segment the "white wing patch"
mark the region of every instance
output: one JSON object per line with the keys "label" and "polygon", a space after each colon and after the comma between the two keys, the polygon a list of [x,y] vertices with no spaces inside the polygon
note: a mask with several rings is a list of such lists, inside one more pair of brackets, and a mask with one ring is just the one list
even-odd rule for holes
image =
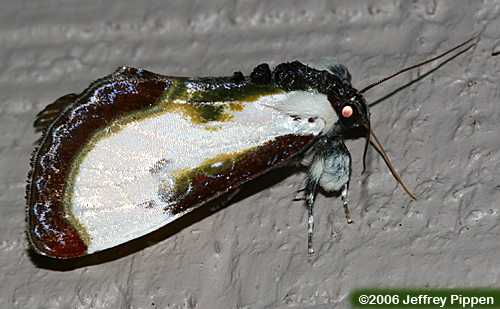
{"label": "white wing patch", "polygon": [[[242,151],[271,141],[277,137],[289,134],[302,135],[319,135],[336,121],[335,114],[326,97],[322,94],[298,91],[288,93],[263,96],[252,102],[242,102],[244,109],[230,112],[232,117],[229,121],[214,121],[202,124],[194,124],[188,117],[178,112],[169,112],[126,124],[124,128],[96,141],[80,162],[76,175],[73,180],[70,205],[72,216],[78,221],[89,237],[88,253],[100,251],[139,237],[155,230],[174,220],[183,214],[174,216],[163,210],[169,205],[159,195],[159,186],[167,184],[174,185],[173,173],[180,170],[196,168],[204,161],[218,155]],[[308,121],[310,117],[317,118],[314,122]],[[290,116],[300,116],[299,120]]]}
{"label": "white wing patch", "polygon": [[316,92],[296,91],[289,94],[284,104],[278,104],[274,105],[274,108],[283,112],[289,115],[298,115],[304,118],[309,117],[321,119],[325,122],[325,132],[332,128],[335,123],[338,119],[337,115],[325,95]]}

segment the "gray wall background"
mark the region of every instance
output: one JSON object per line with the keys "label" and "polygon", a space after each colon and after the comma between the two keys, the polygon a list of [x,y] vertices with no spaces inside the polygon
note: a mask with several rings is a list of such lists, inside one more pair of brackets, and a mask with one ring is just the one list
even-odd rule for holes
{"label": "gray wall background", "polygon": [[[96,1],[0,1],[0,275],[0,308],[349,308],[348,294],[356,287],[458,287],[500,286],[499,168],[500,118],[498,81],[500,57],[490,57],[491,52],[500,48],[500,1],[233,1]],[[404,66],[432,56],[470,37],[473,33],[482,33],[477,48],[372,109],[372,123],[406,182],[417,192],[418,200],[413,202],[399,189],[378,156],[370,152],[368,173],[360,176],[362,140],[347,143],[355,160],[350,195],[354,224],[346,225],[339,198],[319,196],[316,209],[315,257],[308,260],[306,246],[305,208],[292,200],[305,175],[281,171],[260,182],[234,204],[187,227],[162,234],[141,250],[90,261],[53,262],[30,256],[26,252],[24,186],[35,135],[31,125],[37,112],[60,95],[83,90],[90,82],[124,64],[172,75],[221,75],[240,70],[246,73],[263,61],[272,65],[296,59],[317,61],[325,57],[333,57],[350,68],[355,85],[360,88]],[[432,67],[428,65],[366,94],[371,102]]]}

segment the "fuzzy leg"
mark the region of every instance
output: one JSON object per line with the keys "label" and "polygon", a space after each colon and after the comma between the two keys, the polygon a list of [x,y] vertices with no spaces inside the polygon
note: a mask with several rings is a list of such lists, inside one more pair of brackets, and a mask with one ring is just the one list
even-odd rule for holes
{"label": "fuzzy leg", "polygon": [[305,190],[305,199],[308,212],[307,230],[308,236],[308,254],[314,254],[313,243],[314,222],[313,211],[314,204],[317,192],[317,181],[309,179],[308,178],[307,183]]}
{"label": "fuzzy leg", "polygon": [[352,218],[351,220],[350,212],[348,207],[348,203],[347,199],[348,195],[348,183],[346,183],[343,187],[342,189],[341,196],[342,201],[346,219],[348,224],[354,223],[353,222]]}

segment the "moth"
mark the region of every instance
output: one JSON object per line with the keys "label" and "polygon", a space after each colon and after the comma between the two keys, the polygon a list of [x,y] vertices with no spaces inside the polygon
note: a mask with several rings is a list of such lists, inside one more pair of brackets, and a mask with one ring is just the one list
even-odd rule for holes
{"label": "moth", "polygon": [[[280,64],[272,69],[266,64],[257,65],[248,77],[237,71],[233,76],[193,78],[166,76],[135,68],[123,67],[111,74],[94,82],[80,94],[68,94],[56,100],[38,114],[33,126],[43,133],[33,154],[26,193],[27,207],[28,238],[36,253],[58,259],[80,257],[120,245],[158,229],[194,210],[277,167],[300,161],[308,166],[303,192],[308,214],[308,252],[313,253],[313,207],[318,190],[340,193],[347,220],[351,223],[347,199],[351,170],[351,156],[345,144],[346,137],[366,138],[363,163],[369,143],[379,152],[396,179],[410,196],[415,197],[400,179],[371,127],[369,106],[363,95],[366,90],[416,66],[409,67],[359,91],[351,85],[351,75],[345,66],[336,64],[322,71],[296,61]],[[471,39],[429,61],[443,56],[469,43]]]}

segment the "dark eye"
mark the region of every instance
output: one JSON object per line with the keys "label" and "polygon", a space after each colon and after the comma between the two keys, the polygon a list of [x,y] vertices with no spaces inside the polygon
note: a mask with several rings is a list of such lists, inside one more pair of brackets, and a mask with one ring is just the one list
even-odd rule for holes
{"label": "dark eye", "polygon": [[342,108],[341,113],[342,117],[348,119],[346,118],[350,118],[354,113],[354,111],[353,109],[350,105],[347,105]]}

